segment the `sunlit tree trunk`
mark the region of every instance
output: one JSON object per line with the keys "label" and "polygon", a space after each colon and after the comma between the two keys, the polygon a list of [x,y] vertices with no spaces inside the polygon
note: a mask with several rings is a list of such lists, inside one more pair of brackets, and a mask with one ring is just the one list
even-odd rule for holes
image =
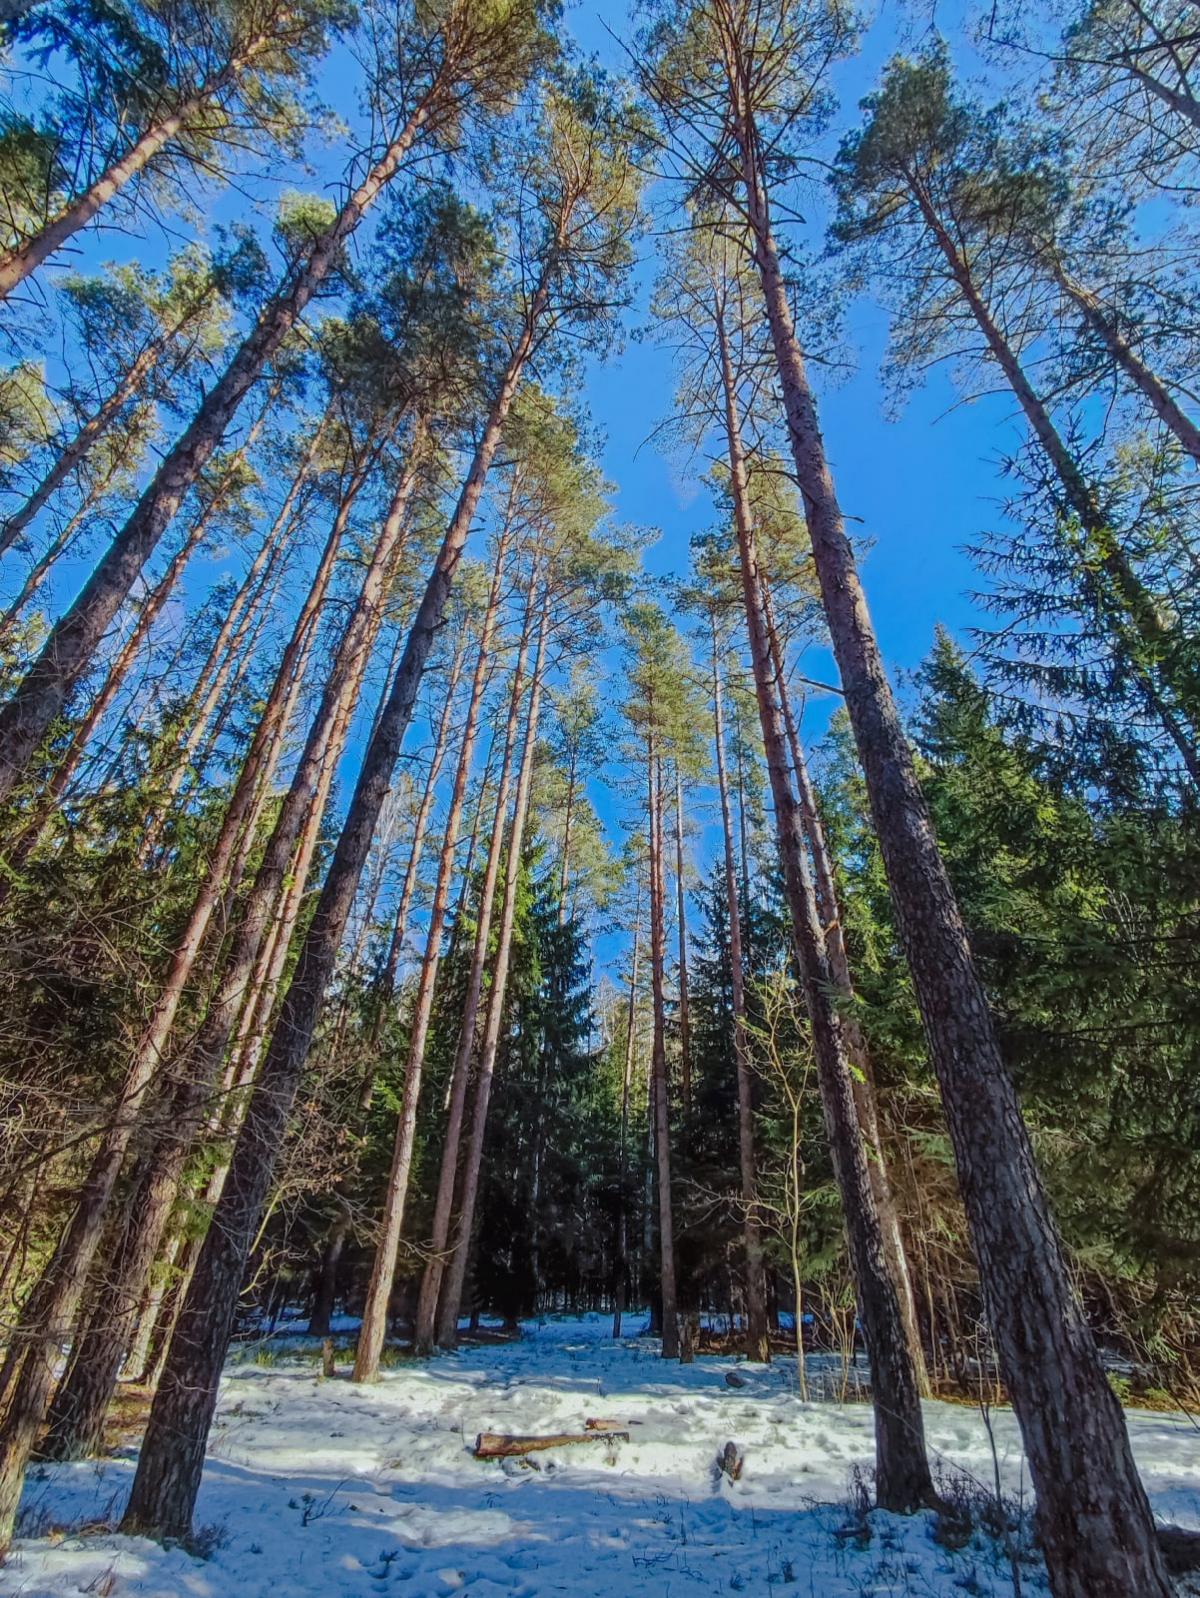
{"label": "sunlit tree trunk", "polygon": [[358,223],[396,172],[430,115],[432,90],[416,106],[396,138],[343,205],[332,225],[320,235],[283,289],[270,300],[182,436],[166,456],[127,521],[98,564],[75,602],[51,631],[40,654],[0,713],[0,802],[22,777],[75,683],[79,680],[142,568],[153,553],[183,499],[222,440],[247,393],[257,383],[334,264]]}
{"label": "sunlit tree trunk", "polygon": [[626,1187],[628,1172],[628,1141],[630,1098],[635,1062],[636,1010],[640,952],[642,884],[639,876],[634,922],[622,1081],[618,1159],[617,1211],[615,1233],[613,1338],[620,1338],[628,1290],[628,1223]]}
{"label": "sunlit tree trunk", "polygon": [[525,829],[530,800],[543,681],[551,586],[547,581],[543,596],[524,737],[508,844],[505,883],[484,1031],[476,1072],[471,1124],[465,1157],[456,1231],[438,1309],[438,1340],[445,1348],[454,1346],[465,1285],[483,1157],[489,1103],[504,1015]]}
{"label": "sunlit tree trunk", "polygon": [[210,290],[198,297],[170,331],[150,339],[126,369],[119,381],[69,442],[58,452],[37,486],[23,504],[0,523],[0,554],[10,548],[87,456],[121,411],[139,392],[170,344],[212,301],[214,293]]}
{"label": "sunlit tree trunk", "polygon": [[277,1156],[378,817],[387,794],[427,660],[443,617],[483,488],[549,296],[549,266],[545,267],[528,307],[522,331],[514,344],[462,491],[409,632],[387,704],[375,728],[321,894],[300,950],[238,1141],[217,1215],[207,1234],[168,1352],[123,1526],[162,1536],[186,1535],[190,1525],[220,1373],[230,1337],[240,1281],[255,1236]]}
{"label": "sunlit tree trunk", "polygon": [[684,823],[682,775],[676,762],[675,771],[675,869],[679,986],[680,1085],[682,1106],[685,1117],[690,1113],[692,1093],[691,1074],[691,1045],[686,902],[684,871]]}
{"label": "sunlit tree trunk", "polygon": [[649,858],[650,937],[653,1032],[651,1064],[651,1102],[656,1172],[663,1358],[677,1359],[680,1351],[673,1221],[669,1083],[666,1054],[665,983],[665,875],[663,863],[663,807],[661,762],[655,731],[651,726],[647,741],[648,805],[650,841]]}
{"label": "sunlit tree trunk", "polygon": [[1003,1062],[991,1017],[885,672],[832,480],[774,240],[753,127],[734,106],[734,123],[755,257],[822,597],[903,944],[942,1093],[986,1307],[1003,1374],[1019,1418],[1037,1497],[1037,1521],[1055,1598],[1169,1598],[1170,1591],[1146,1494],[1134,1465],[1121,1410],[1107,1381],[1050,1216],[1011,1079]]}
{"label": "sunlit tree trunk", "polygon": [[363,1313],[353,1373],[355,1382],[375,1379],[386,1336],[388,1302],[391,1294],[412,1165],[423,1068],[462,817],[489,670],[511,528],[507,521],[498,542],[490,592],[480,631],[479,646],[442,849],[411,1022],[402,1101],[397,1126],[379,1236]]}
{"label": "sunlit tree trunk", "polygon": [[188,727],[165,788],[160,808],[164,809],[172,803],[183,785],[231,675],[242,655],[247,633],[258,604],[268,591],[274,569],[284,552],[290,534],[295,504],[309,479],[329,421],[328,411],[313,433],[275,519],[252,560],[214,638],[183,711],[182,721]]}
{"label": "sunlit tree trunk", "polygon": [[854,1090],[860,1125],[870,1147],[870,1171],[889,1267],[899,1298],[910,1353],[920,1393],[929,1396],[929,1384],[909,1262],[880,1133],[877,1092],[871,1055],[854,1011],[854,992],[831,859],[805,755],[791,704],[780,641],[774,621],[769,585],[762,577],[759,588],[778,697],[788,741],[802,823],[811,856],[817,905],[824,931],[830,969],[843,999],[842,1020],[846,1047],[855,1070]]}
{"label": "sunlit tree trunk", "polygon": [[286,893],[286,877],[314,790],[328,757],[333,729],[340,725],[344,737],[379,626],[387,588],[401,553],[407,508],[418,475],[415,463],[402,474],[355,603],[347,620],[303,751],[246,901],[220,981],[198,1033],[174,1068],[179,1084],[171,1096],[164,1129],[138,1196],[138,1213],[131,1218],[126,1245],[117,1255],[100,1325],[93,1324],[53,1404],[49,1453],[58,1458],[77,1457],[98,1445],[104,1415],[132,1329],[132,1320],[164,1231],[189,1149],[203,1122],[204,1109],[241,1010],[255,998],[249,989],[273,912]]}
{"label": "sunlit tree trunk", "polygon": [[[1159,606],[1136,573],[1087,481],[982,297],[967,264],[920,182],[913,182],[912,191],[927,226],[944,257],[965,302],[1062,487],[1066,505],[1083,529],[1087,542],[1076,563],[1076,575],[1090,604],[1102,615],[1119,639],[1144,696],[1177,750],[1194,783],[1200,786],[1200,749],[1196,746],[1200,720],[1200,681],[1186,658],[1179,658]],[[1092,565],[1098,565],[1108,583],[1100,583]]]}
{"label": "sunlit tree trunk", "polygon": [[448,747],[451,717],[462,669],[464,637],[453,658],[422,795],[412,829],[412,841],[376,1000],[376,1018],[380,1022],[393,997],[429,822],[432,813],[437,784]]}
{"label": "sunlit tree trunk", "polygon": [[808,864],[799,809],[788,777],[785,735],[777,699],[758,586],[758,568],[735,375],[722,308],[717,307],[716,329],[725,412],[725,427],[747,628],[792,933],[809,1015],[827,1136],[841,1198],[861,1324],[871,1363],[876,1439],[876,1487],[879,1506],[907,1513],[933,1497],[933,1485],[926,1456],[918,1385],[906,1338],[897,1289],[890,1275],[855,1098],[842,1021],[834,1000],[834,982]]}
{"label": "sunlit tree trunk", "polygon": [[0,298],[8,295],[83,228],[90,224],[127,185],[134,180],[208,108],[214,107],[220,95],[236,83],[272,44],[272,33],[263,31],[246,42],[228,62],[194,89],[169,114],[150,124],[124,155],[115,161],[82,193],[32,237],[0,258]]}
{"label": "sunlit tree trunk", "polygon": [[739,1161],[745,1255],[747,1319],[746,1348],[747,1358],[764,1363],[770,1359],[761,1227],[758,1214],[754,1122],[753,1067],[747,1023],[741,925],[734,838],[726,761],[722,685],[716,619],[714,614],[712,652],[714,743],[724,848],[725,889],[728,909],[728,931],[738,1105]]}
{"label": "sunlit tree trunk", "polygon": [[502,851],[531,629],[530,596],[524,617],[520,647],[513,678],[487,858],[481,883],[474,944],[455,1056],[451,1072],[442,1154],[431,1230],[430,1253],[420,1287],[414,1329],[414,1345],[418,1352],[428,1352],[433,1346],[437,1324],[437,1313],[447,1261],[470,1069],[485,972]]}
{"label": "sunlit tree trunk", "polygon": [[57,1350],[68,1336],[105,1219],[105,1213],[146,1094],[158,1070],[180,1004],[186,992],[212,917],[225,894],[229,868],[259,791],[259,776],[278,738],[280,716],[292,686],[293,670],[328,587],[349,513],[345,502],[335,519],[305,605],[301,608],[268,700],[250,744],[187,922],[178,936],[165,981],[129,1063],[119,1095],[83,1183],[72,1216],[23,1310],[11,1337],[0,1384],[0,1550],[8,1543],[27,1459],[45,1415],[53,1385]]}

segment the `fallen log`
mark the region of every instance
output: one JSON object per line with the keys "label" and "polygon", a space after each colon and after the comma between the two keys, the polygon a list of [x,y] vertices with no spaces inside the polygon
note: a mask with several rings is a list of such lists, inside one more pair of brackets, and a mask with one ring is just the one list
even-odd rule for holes
{"label": "fallen log", "polygon": [[603,1428],[577,1433],[538,1435],[501,1434],[484,1432],[477,1435],[473,1454],[477,1459],[492,1459],[524,1455],[564,1446],[602,1441],[629,1441],[629,1431]]}
{"label": "fallen log", "polygon": [[596,1432],[611,1433],[624,1432],[630,1423],[619,1420],[595,1417],[585,1418],[584,1429],[590,1433]]}

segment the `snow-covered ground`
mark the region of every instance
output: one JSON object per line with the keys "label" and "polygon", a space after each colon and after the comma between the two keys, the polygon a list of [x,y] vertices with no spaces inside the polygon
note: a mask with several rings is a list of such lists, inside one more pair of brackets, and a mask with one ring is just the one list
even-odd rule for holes
{"label": "snow-covered ground", "polygon": [[[103,1529],[121,1512],[133,1458],[35,1469],[26,1489],[22,1537],[0,1574],[4,1598],[123,1598],[449,1598],[541,1598],[545,1595],[676,1598],[739,1592],[802,1598],[958,1598],[967,1593],[1008,1598],[1013,1591],[1004,1551],[984,1537],[937,1539],[931,1514],[904,1519],[876,1513],[858,1529],[847,1507],[853,1470],[869,1468],[873,1453],[869,1407],[798,1400],[791,1360],[765,1367],[705,1356],[689,1367],[663,1363],[648,1339],[612,1343],[607,1317],[529,1324],[521,1342],[473,1347],[452,1356],[395,1365],[372,1387],[324,1379],[287,1339],[276,1339],[272,1364],[245,1357],[226,1373],[197,1512],[205,1559]],[[1156,1511],[1165,1520],[1200,1527],[1200,1432],[1185,1417],[1130,1412],[1134,1447]],[[928,1442],[947,1479],[993,1483],[993,1458],[981,1416],[967,1407],[927,1404]],[[470,1451],[479,1430],[531,1433],[580,1430],[589,1416],[628,1422],[631,1441],[567,1447],[522,1461],[478,1462]],[[991,1418],[1005,1485],[1029,1493],[1013,1418],[1001,1411]],[[745,1451],[744,1474],[733,1484],[715,1469],[716,1455],[731,1438]],[[1022,1570],[1025,1596],[1045,1592],[1036,1564]]]}

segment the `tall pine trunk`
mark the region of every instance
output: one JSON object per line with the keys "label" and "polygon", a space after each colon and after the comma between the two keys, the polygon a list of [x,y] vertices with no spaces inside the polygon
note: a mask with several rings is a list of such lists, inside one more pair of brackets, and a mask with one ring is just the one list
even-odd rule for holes
{"label": "tall pine trunk", "polygon": [[178,1084],[170,1099],[164,1132],[153,1152],[113,1275],[111,1296],[106,1299],[99,1322],[90,1325],[52,1407],[50,1451],[57,1458],[77,1457],[95,1447],[132,1329],[132,1321],[165,1228],[188,1153],[203,1124],[204,1111],[240,1011],[255,998],[250,986],[274,909],[286,894],[288,869],[315,789],[330,753],[335,728],[340,726],[344,738],[382,615],[383,603],[400,554],[407,507],[416,481],[416,464],[403,472],[334,657],[316,715],[242,913],[220,981],[197,1034],[173,1069]]}
{"label": "tall pine trunk", "polygon": [[186,924],[179,934],[165,981],[126,1070],[120,1093],[62,1236],[27,1301],[11,1337],[0,1380],[0,1553],[7,1546],[29,1455],[49,1403],[57,1351],[69,1332],[104,1224],[107,1207],[146,1094],[156,1074],[215,911],[224,898],[230,867],[260,792],[259,778],[279,739],[279,720],[291,690],[293,670],[326,593],[350,511],[345,500],[336,517],[305,603],[301,608],[270,694],[244,760]]}
{"label": "tall pine trunk", "polygon": [[[1067,509],[1078,519],[1088,542],[1077,565],[1077,576],[1089,603],[1112,628],[1125,653],[1145,699],[1162,724],[1196,786],[1200,786],[1200,679],[1190,661],[1190,652],[1177,650],[1155,599],[1139,578],[1118,540],[1104,511],[976,286],[971,270],[937,213],[923,186],[917,181],[912,190],[926,224],[990,350],[1061,485]],[[1092,568],[1097,563],[1108,582],[1107,595]],[[1162,691],[1165,684],[1173,704]]]}
{"label": "tall pine trunk", "polygon": [[267,592],[274,571],[287,546],[295,505],[311,474],[330,419],[331,406],[314,431],[270,529],[261,542],[228,609],[220,623],[183,710],[182,720],[187,729],[167,783],[162,805],[169,806],[179,792],[239,657],[253,613]]}
{"label": "tall pine trunk", "polygon": [[682,1108],[685,1118],[690,1114],[692,1095],[691,1041],[686,900],[684,872],[684,821],[682,776],[677,761],[675,767],[675,875],[678,952],[678,975],[680,1059],[681,1068],[680,1083]]}
{"label": "tall pine trunk", "polygon": [[0,258],[0,298],[6,297],[78,232],[96,218],[117,195],[149,167],[150,163],[208,109],[252,67],[255,60],[273,44],[272,34],[262,32],[246,42],[227,63],[201,83],[168,114],[151,123],[123,156],[111,163],[97,179],[35,235]]}
{"label": "tall pine trunk", "polygon": [[782,392],[793,460],[804,504],[825,612],[897,918],[947,1117],[992,1335],[1021,1428],[1037,1498],[1037,1523],[1055,1598],[1169,1598],[1171,1588],[1155,1538],[1152,1513],[1133,1461],[1123,1416],[1105,1375],[1051,1219],[1012,1082],[1002,1058],[990,1013],[883,665],[829,467],[773,237],[752,124],[734,115],[749,223]]}
{"label": "tall pine trunk", "polygon": [[1087,326],[1099,339],[1117,367],[1148,402],[1151,408],[1193,460],[1200,464],[1200,428],[1181,407],[1163,382],[1143,360],[1122,332],[1118,320],[1094,292],[1074,278],[1056,251],[1051,246],[1048,265],[1051,274],[1064,295],[1078,310]]}
{"label": "tall pine trunk", "polygon": [[779,705],[773,691],[773,673],[759,593],[757,557],[735,376],[723,311],[718,309],[716,319],[730,474],[748,636],[790,920],[811,1029],[827,1137],[841,1198],[859,1315],[871,1364],[876,1440],[876,1488],[879,1507],[906,1513],[933,1499],[933,1486],[926,1455],[917,1377],[908,1349],[897,1289],[890,1274],[856,1104],[842,1020],[834,999],[835,986],[809,868],[799,809],[788,777],[786,742]]}
{"label": "tall pine trunk", "polygon": [[470,698],[446,825],[410,1027],[403,1096],[394,1139],[393,1156],[383,1203],[382,1223],[362,1318],[353,1373],[355,1382],[375,1379],[386,1336],[388,1303],[391,1295],[413,1159],[424,1060],[464,806],[490,664],[492,644],[499,607],[510,532],[507,522],[498,543],[490,591],[482,623]]}
{"label": "tall pine trunk", "polygon": [[854,1012],[854,993],[832,863],[808,767],[788,692],[782,649],[774,620],[769,584],[760,573],[760,596],[779,702],[789,746],[802,823],[813,867],[814,890],[825,937],[831,972],[844,1001],[842,1018],[846,1045],[854,1071],[854,1092],[860,1125],[870,1147],[870,1174],[891,1275],[897,1291],[911,1358],[921,1396],[929,1396],[930,1389],[910,1268],[880,1132],[875,1074],[867,1042]]}
{"label": "tall pine trunk", "polygon": [[614,1290],[613,1338],[620,1338],[628,1290],[628,1210],[626,1190],[628,1175],[628,1139],[630,1100],[634,1067],[637,987],[640,955],[642,883],[639,876],[634,922],[634,933],[632,949],[620,1111],[614,1259]]}
{"label": "tall pine trunk", "polygon": [[753,1069],[747,1023],[741,925],[733,827],[726,762],[722,686],[715,613],[712,619],[713,646],[712,650],[714,741],[723,838],[736,1076],[737,1080],[739,1165],[745,1256],[747,1319],[745,1348],[748,1359],[767,1363],[770,1353],[761,1229],[758,1211],[754,1124]]}
{"label": "tall pine trunk", "polygon": [[428,657],[442,620],[483,487],[548,297],[548,274],[543,274],[494,400],[474,459],[409,633],[386,706],[374,730],[322,892],[300,951],[240,1134],[218,1210],[209,1229],[172,1340],[144,1442],[124,1526],[160,1536],[185,1536],[190,1526],[221,1369],[232,1328],[238,1291],[338,950]]}
{"label": "tall pine trunk", "polygon": [[551,585],[545,583],[525,731],[509,837],[504,892],[484,1032],[476,1073],[471,1125],[463,1173],[456,1232],[438,1310],[438,1340],[445,1348],[454,1346],[465,1284],[481,1173],[490,1096],[502,1028],[520,878],[524,833],[530,800],[543,681]]}
{"label": "tall pine trunk", "polygon": [[413,823],[412,842],[376,999],[375,1021],[379,1024],[393,997],[428,827],[438,782],[448,746],[451,717],[463,663],[463,651],[461,645],[456,651],[452,662],[441,712],[434,736],[434,745],[417,813]]}
{"label": "tall pine trunk", "polygon": [[93,447],[105,434],[122,409],[139,391],[174,338],[212,302],[212,291],[197,298],[168,334],[161,334],[147,342],[94,412],[55,456],[42,478],[24,503],[0,522],[0,554],[8,550],[88,455]]}
{"label": "tall pine trunk", "polygon": [[[433,1348],[437,1327],[437,1314],[447,1262],[470,1070],[485,973],[517,739],[532,619],[527,601],[517,662],[514,671],[488,851],[481,886],[471,964],[448,1091],[442,1154],[431,1229],[429,1257],[420,1286],[414,1328],[414,1348],[425,1354]],[[470,882],[463,881],[464,895]],[[464,907],[460,902],[458,922]]]}
{"label": "tall pine trunk", "polygon": [[678,1359],[680,1352],[673,1219],[670,1124],[670,1098],[665,1035],[665,875],[663,861],[663,804],[661,763],[654,727],[650,728],[646,748],[648,789],[650,934],[653,1023],[651,1066],[651,1108],[656,1172],[663,1358]]}

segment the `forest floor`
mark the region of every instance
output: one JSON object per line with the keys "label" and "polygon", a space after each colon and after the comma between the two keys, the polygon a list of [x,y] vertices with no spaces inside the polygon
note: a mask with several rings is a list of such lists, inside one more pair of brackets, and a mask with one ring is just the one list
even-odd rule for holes
{"label": "forest floor", "polygon": [[[1028,1484],[1012,1414],[992,1411],[993,1453],[982,1412],[936,1401],[925,1406],[928,1439],[944,1492],[984,1505],[980,1527],[854,1511],[855,1483],[873,1459],[871,1412],[866,1404],[797,1398],[794,1359],[759,1367],[725,1356],[701,1356],[690,1366],[662,1363],[650,1339],[612,1340],[607,1316],[529,1323],[520,1341],[480,1343],[429,1361],[397,1360],[376,1385],[355,1386],[344,1375],[322,1380],[313,1341],[281,1335],[240,1349],[224,1377],[197,1514],[199,1556],[113,1533],[133,1473],[133,1445],[100,1462],[34,1468],[27,1485],[20,1539],[0,1574],[0,1595],[25,1598],[234,1598],[542,1598],[546,1595],[669,1598],[738,1593],[804,1598],[1010,1598],[1012,1541],[983,1530],[998,1464],[1006,1491],[1028,1504]],[[1156,1514],[1163,1520],[1200,1528],[1200,1430],[1186,1417],[1130,1410],[1133,1444]],[[522,1459],[481,1462],[470,1453],[477,1432],[543,1433],[581,1430],[590,1416],[628,1423],[630,1441],[566,1447]],[[744,1452],[744,1471],[735,1483],[717,1471],[716,1456],[732,1438]],[[1025,1545],[1021,1573],[1024,1598],[1046,1590],[1038,1562]],[[816,1358],[810,1368],[816,1386],[827,1385],[828,1363]]]}

